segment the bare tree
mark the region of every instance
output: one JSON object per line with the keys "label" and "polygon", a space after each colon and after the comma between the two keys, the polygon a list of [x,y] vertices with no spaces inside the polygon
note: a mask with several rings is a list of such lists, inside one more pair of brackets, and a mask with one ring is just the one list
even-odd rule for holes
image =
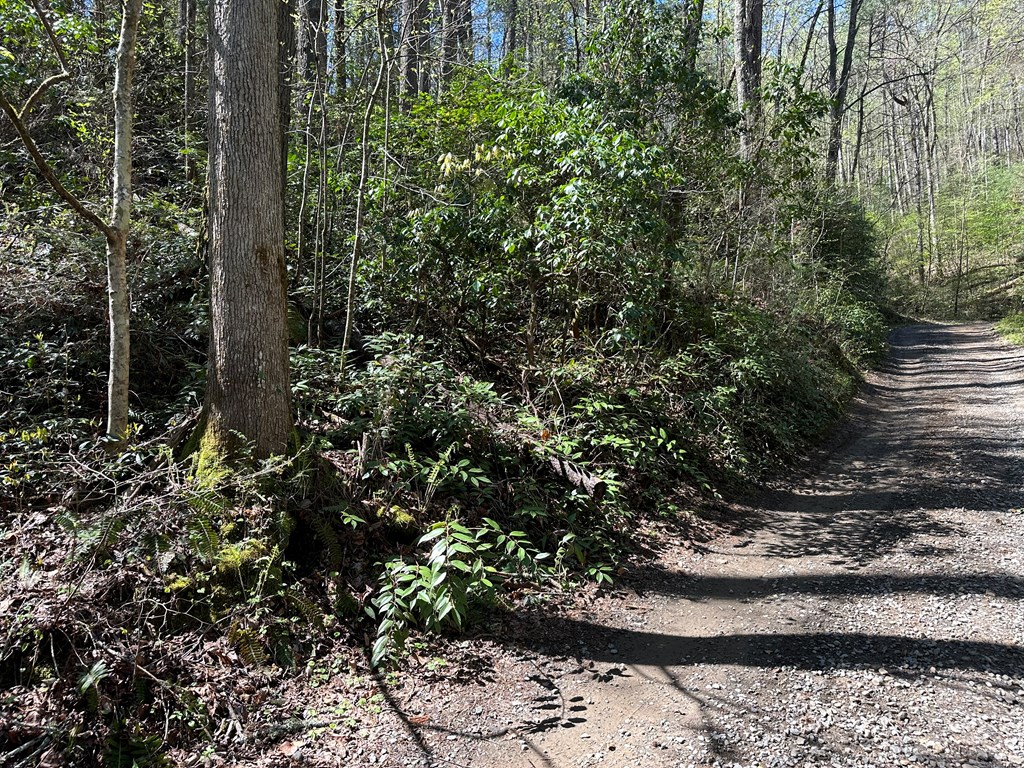
{"label": "bare tree", "polygon": [[839,63],[836,35],[836,0],[828,0],[827,12],[828,62],[828,83],[831,100],[829,112],[829,130],[826,157],[825,178],[827,185],[835,185],[842,144],[842,131],[848,88],[853,64],[855,45],[858,29],[858,19],[863,0],[850,0],[845,43],[841,67]]}

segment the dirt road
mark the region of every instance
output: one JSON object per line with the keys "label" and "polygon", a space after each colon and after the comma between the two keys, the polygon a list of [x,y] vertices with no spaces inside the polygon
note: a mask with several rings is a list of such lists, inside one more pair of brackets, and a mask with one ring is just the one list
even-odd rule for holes
{"label": "dirt road", "polygon": [[514,662],[486,673],[488,684],[456,693],[476,706],[445,715],[444,695],[407,700],[430,725],[407,727],[421,754],[404,764],[493,768],[562,768],[572,766],[904,766],[1024,766],[1024,452],[1024,353],[1001,342],[987,325],[905,327],[893,333],[891,362],[867,386],[845,439],[810,479],[751,504],[749,531],[718,541],[707,551],[677,550],[671,561],[636,580],[645,590],[627,589],[594,605],[593,615],[546,619],[537,626],[538,648],[521,643]]}

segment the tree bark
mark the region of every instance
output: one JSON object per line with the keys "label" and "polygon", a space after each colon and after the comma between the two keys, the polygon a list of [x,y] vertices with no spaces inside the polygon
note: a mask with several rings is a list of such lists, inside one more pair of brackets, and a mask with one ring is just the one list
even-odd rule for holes
{"label": "tree bark", "polygon": [[130,0],[125,6],[116,58],[115,81],[113,94],[115,135],[114,140],[114,164],[110,230],[107,234],[108,308],[110,325],[107,435],[120,441],[126,437],[128,420],[130,341],[130,313],[126,262],[132,191],[132,165],[131,146],[133,130],[133,114],[132,83],[134,71],[137,34],[142,8],[142,0]]}
{"label": "tree bark", "polygon": [[842,128],[846,107],[846,100],[851,72],[858,25],[858,17],[863,0],[850,0],[847,33],[841,69],[839,68],[836,35],[835,0],[829,0],[828,11],[829,83],[830,94],[832,98],[829,113],[829,134],[826,157],[825,181],[828,186],[833,186],[836,182],[839,158],[842,144]]}
{"label": "tree bark", "polygon": [[211,44],[209,178],[210,355],[201,450],[229,456],[248,440],[257,458],[285,452],[292,428],[286,319],[287,315],[282,188],[278,12],[278,0],[215,0],[211,5]]}
{"label": "tree bark", "polygon": [[741,156],[748,160],[751,154],[752,134],[760,123],[761,105],[760,97],[762,62],[763,0],[735,0],[734,11],[734,50],[738,109],[743,118],[740,134]]}

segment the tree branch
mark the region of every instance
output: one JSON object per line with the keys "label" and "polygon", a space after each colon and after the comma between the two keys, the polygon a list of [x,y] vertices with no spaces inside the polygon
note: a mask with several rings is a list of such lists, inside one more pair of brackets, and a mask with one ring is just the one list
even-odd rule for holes
{"label": "tree branch", "polygon": [[100,233],[109,240],[117,235],[114,230],[87,207],[64,186],[42,155],[17,111],[10,103],[2,93],[0,93],[0,108],[8,116],[20,137],[23,144],[35,163],[40,172],[56,193],[62,199],[83,219],[90,224]]}
{"label": "tree branch", "polygon": [[38,0],[31,0],[32,4],[37,16],[42,24],[53,48],[55,54],[61,66],[64,73],[68,72],[69,68],[61,46]]}
{"label": "tree branch", "polygon": [[868,89],[864,90],[860,96],[853,101],[848,103],[844,112],[857,105],[869,95],[890,85],[920,77],[926,78],[928,73],[919,71],[895,78],[886,80]]}
{"label": "tree branch", "polygon": [[24,119],[34,105],[50,87],[63,80],[67,79],[71,75],[65,71],[58,74],[46,78],[27,99],[18,114],[20,118]]}

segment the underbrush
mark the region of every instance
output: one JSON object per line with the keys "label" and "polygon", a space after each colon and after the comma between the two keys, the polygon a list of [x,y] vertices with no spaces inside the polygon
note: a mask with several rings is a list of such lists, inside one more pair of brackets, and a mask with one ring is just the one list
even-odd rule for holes
{"label": "underbrush", "polygon": [[709,327],[709,335],[673,353],[637,349],[615,356],[572,357],[537,378],[494,382],[444,360],[436,344],[418,336],[384,335],[368,340],[368,362],[342,370],[342,352],[300,349],[294,357],[297,397],[306,429],[319,436],[321,455],[331,464],[330,481],[300,518],[324,553],[320,567],[350,581],[366,567],[360,560],[353,566],[337,539],[340,531],[384,529],[390,539],[408,544],[381,560],[376,596],[364,608],[378,623],[375,663],[399,652],[410,628],[461,630],[484,610],[507,603],[507,595],[529,585],[578,575],[608,584],[634,541],[629,532],[659,521],[686,522],[706,497],[775,472],[802,453],[836,421],[857,384],[858,368],[846,349],[865,349],[876,355],[886,328],[873,315],[863,335],[832,336],[827,319],[790,324],[743,301],[723,300],[715,307],[690,307],[699,325]]}
{"label": "underbrush", "polygon": [[1003,318],[995,324],[995,329],[1008,341],[1013,344],[1020,346],[1024,346],[1024,314],[1014,314]]}
{"label": "underbrush", "polygon": [[926,222],[912,212],[894,218],[887,223],[887,250],[892,280],[892,301],[910,316],[940,320],[996,319],[1021,310],[1021,266],[1024,256],[1020,199],[1024,186],[1024,168],[1018,164],[984,164],[970,173],[954,173],[944,180],[935,211]]}

